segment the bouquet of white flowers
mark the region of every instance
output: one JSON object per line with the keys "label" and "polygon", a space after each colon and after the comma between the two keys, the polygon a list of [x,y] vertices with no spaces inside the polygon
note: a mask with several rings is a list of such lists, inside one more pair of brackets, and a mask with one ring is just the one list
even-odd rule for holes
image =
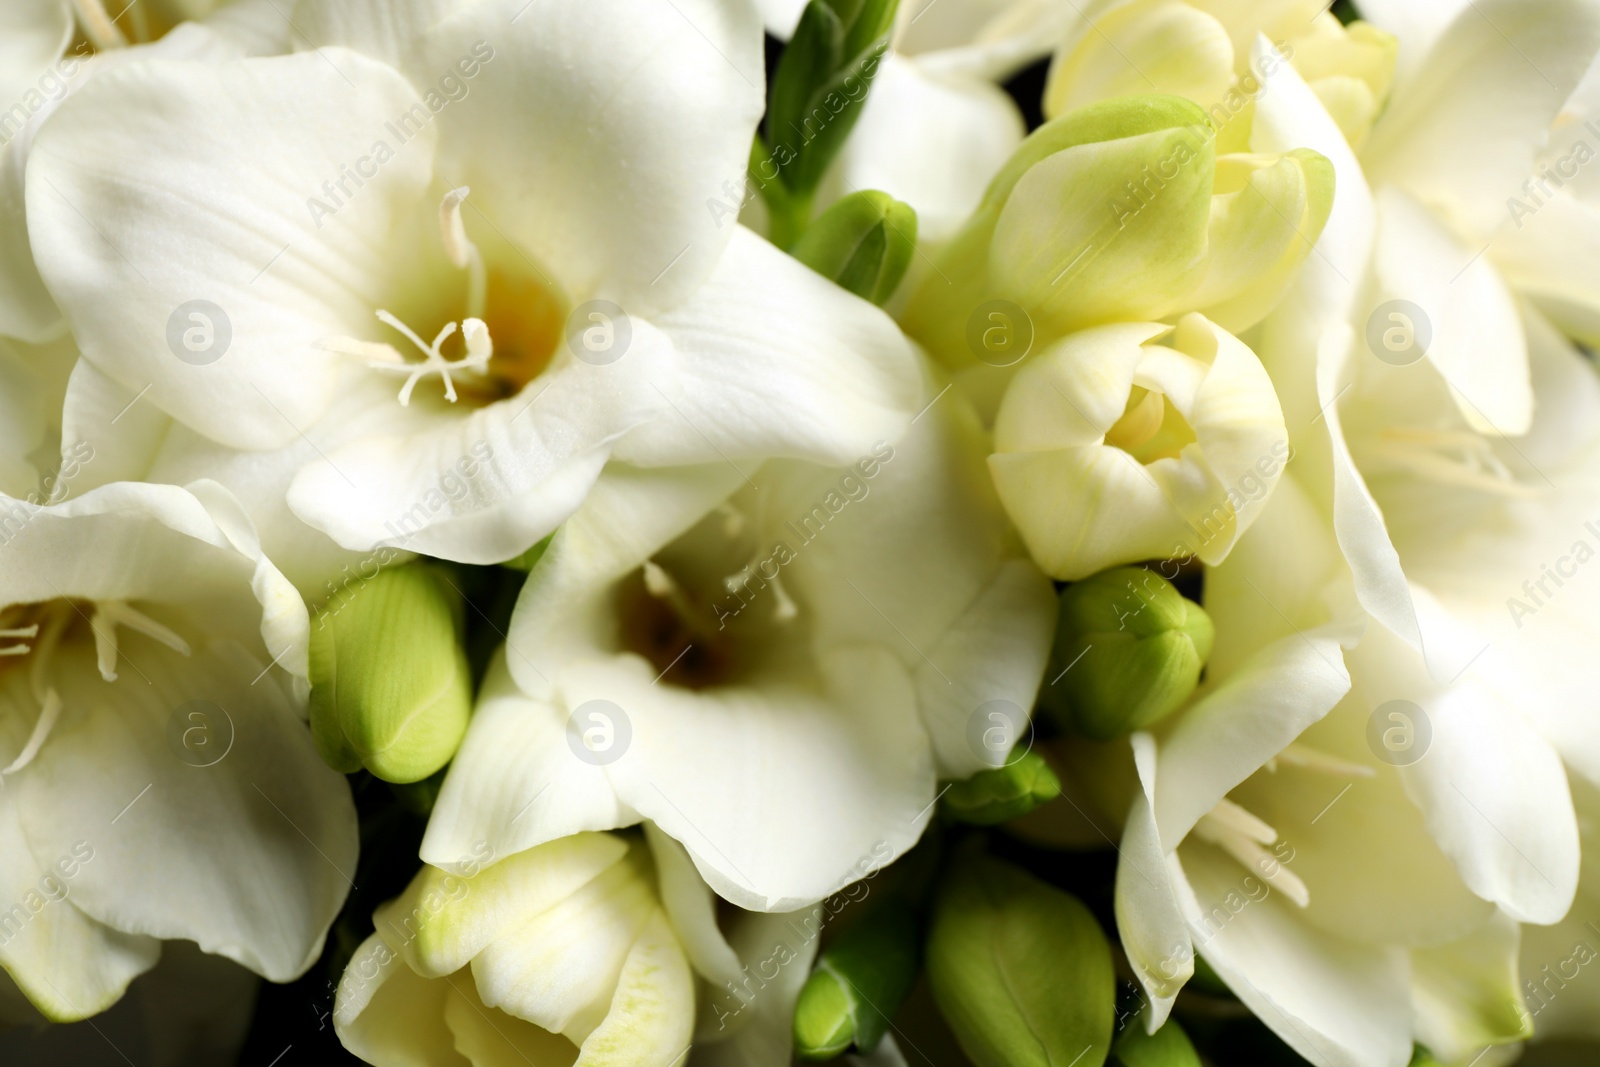
{"label": "bouquet of white flowers", "polygon": [[781,0],[132,0],[0,0],[0,1027],[0,1062],[180,1065],[366,1061],[379,1067],[775,1067],[833,1060],[856,1067],[1474,1067],[1591,1062],[1600,1039],[1600,651],[1600,127],[1600,0]]}

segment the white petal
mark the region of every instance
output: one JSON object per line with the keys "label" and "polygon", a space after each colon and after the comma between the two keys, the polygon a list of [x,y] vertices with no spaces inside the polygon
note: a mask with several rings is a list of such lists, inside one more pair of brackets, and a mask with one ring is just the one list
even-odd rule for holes
{"label": "white petal", "polygon": [[819,933],[825,918],[822,904],[790,914],[740,912],[730,925],[729,941],[746,968],[732,992],[725,986],[707,999],[709,1012],[718,1019],[715,1033],[696,1034],[695,1062],[710,1067],[788,1067],[792,1060],[794,1003],[810,974],[819,943]]}
{"label": "white petal", "polygon": [[655,863],[662,905],[678,940],[696,971],[715,988],[740,979],[741,964],[737,954],[717,925],[716,898],[695,869],[691,858],[683,846],[661,831],[653,823],[645,822],[645,831]]}
{"label": "white petal", "polygon": [[480,999],[470,973],[462,972],[440,980],[448,989],[444,1007],[445,1020],[454,1038],[456,1051],[475,1067],[525,1067],[529,1064],[570,1063],[574,1053],[572,1044],[564,1038],[498,1009],[484,1005]]}
{"label": "white petal", "polygon": [[393,397],[382,400],[368,432],[307,462],[288,489],[288,502],[296,514],[350,550],[365,551],[386,544],[462,562],[488,564],[515,557],[547,534],[577,509],[609,456],[612,442],[666,407],[653,388],[663,341],[647,324],[635,319],[634,343],[625,357],[613,366],[596,366],[567,358],[517,395],[469,413],[452,407],[415,405],[404,425],[382,425],[382,413],[394,410]]}
{"label": "white petal", "polygon": [[877,441],[896,438],[920,405],[921,376],[910,346],[886,314],[821,277],[740,226],[705,284],[682,305],[655,320],[676,351],[675,372],[660,379],[662,414],[617,443],[616,458],[646,467],[785,457],[835,464],[851,463]]}
{"label": "white petal", "polygon": [[[1406,961],[1400,950],[1371,948],[1323,934],[1300,921],[1295,907],[1278,893],[1234,911],[1224,903],[1239,881],[1238,865],[1209,846],[1191,842],[1180,852],[1193,893],[1184,906],[1205,958],[1243,1003],[1293,1049],[1318,1067],[1406,1067],[1412,1054],[1411,1012]],[[1218,926],[1217,913],[1230,917]]]}
{"label": "white petal", "polygon": [[859,120],[820,188],[819,203],[860,190],[882,190],[916,209],[918,242],[939,242],[955,234],[980,202],[984,189],[1022,140],[1025,130],[1020,113],[1011,98],[987,81],[962,74],[935,75],[913,61],[892,52],[884,55]]}
{"label": "white petal", "polygon": [[[156,965],[161,950],[159,941],[141,934],[120,931],[96,921],[77,908],[73,900],[80,875],[97,859],[97,850],[86,841],[76,842],[61,854],[46,853],[39,859],[28,845],[12,789],[0,794],[0,870],[4,871],[3,897],[8,909],[0,913],[0,964],[36,1007],[52,1021],[72,1021],[103,1011],[120,998],[132,979]],[[13,671],[3,698],[7,707],[4,719],[8,727],[18,722],[14,710],[25,689]],[[8,755],[18,747],[16,738],[7,737]]]}
{"label": "white petal", "polygon": [[453,761],[431,817],[420,851],[424,860],[443,867],[456,862],[482,841],[499,856],[506,856],[586,830],[604,830],[635,824],[640,817],[620,802],[602,768],[574,758],[567,746],[565,719],[554,705],[525,696],[510,679],[503,656],[497,656],[490,668],[466,736]]}
{"label": "white petal", "polygon": [[1383,302],[1403,299],[1421,307],[1432,330],[1426,364],[1412,364],[1415,372],[1431,366],[1444,376],[1464,417],[1479,433],[1526,434],[1532,420],[1533,401],[1520,316],[1514,301],[1494,267],[1480,256],[1483,249],[1458,239],[1415,200],[1397,188],[1384,188],[1378,194],[1379,226],[1375,260],[1379,289],[1371,310],[1377,315]]}
{"label": "white petal", "polygon": [[607,769],[621,799],[687,847],[704,879],[722,896],[748,910],[787,911],[829,894],[889,861],[916,842],[931,813],[935,790],[931,753],[916,714],[912,684],[904,667],[882,649],[841,650],[822,657],[823,679],[770,680],[759,687],[727,687],[696,692],[652,685],[654,670],[635,656],[620,657],[613,666],[570,670],[561,682],[566,705],[575,708],[592,699],[609,699],[631,719],[632,746]]}
{"label": "white petal", "polygon": [[627,956],[609,1012],[602,1024],[583,1042],[577,1063],[588,1067],[674,1067],[689,1049],[694,1011],[694,986],[689,965],[662,910],[656,908]]}
{"label": "white petal", "polygon": [[1412,953],[1412,993],[1417,1015],[1416,1039],[1446,1062],[1468,1062],[1486,1046],[1504,1044],[1513,1039],[1529,1036],[1523,1026],[1522,994],[1517,984],[1520,926],[1498,911],[1476,933],[1460,941]]}
{"label": "white petal", "polygon": [[[426,126],[347,201],[319,213],[324,184],[395,137],[384,125],[420,103],[398,74],[352,54],[306,54],[217,65],[152,61],[105,72],[67,100],[36,140],[28,169],[29,228],[39,266],[91,361],[112,378],[135,391],[151,386],[145,399],[214,439],[237,447],[272,448],[294,439],[331,402],[338,362],[316,342],[366,329],[396,266],[390,244],[430,180],[433,127]],[[219,344],[223,334],[215,311],[181,309],[197,299],[218,306],[232,330],[228,348],[214,362],[198,366],[177,358],[167,335],[195,328],[194,345]]]}
{"label": "white petal", "polygon": [[[55,676],[66,710],[36,760],[10,779],[34,853],[56,855],[88,840],[97,853],[75,887],[79,908],[121,930],[197,941],[204,950],[229,957],[274,980],[286,981],[305,971],[321,952],[324,935],[350,888],[357,848],[355,814],[345,782],[320,761],[296,709],[270,680],[251,685],[266,666],[231,643],[218,641],[186,658],[143,639],[125,640],[130,660],[145,677],[125,677],[109,690],[92,666],[93,649],[82,645],[58,648]],[[167,736],[175,715],[193,700],[209,701],[226,711],[233,743],[215,764],[198,768],[178,758]],[[208,723],[220,741],[224,725]]]}
{"label": "white petal", "polygon": [[409,969],[397,953],[375,932],[356,949],[341,978],[332,1019],[344,1049],[377,1067],[468,1067],[469,1062],[456,1052],[454,1039],[445,1021],[445,1005],[451,989],[446,980],[422,978]]}
{"label": "white petal", "polygon": [[1155,742],[1148,734],[1138,733],[1130,738],[1141,785],[1129,810],[1122,838],[1115,884],[1115,909],[1118,931],[1133,970],[1153,1005],[1147,1025],[1152,1031],[1164,1023],[1180,989],[1193,973],[1194,948],[1178,901],[1173,878],[1182,876],[1176,861],[1161,846],[1152,808],[1157,770]]}
{"label": "white petal", "polygon": [[[764,93],[760,25],[752,5],[690,0],[643,8],[620,0],[599,0],[578,5],[526,4],[526,0],[482,0],[428,24],[394,17],[386,0],[324,1],[301,6],[312,41],[369,49],[374,38],[400,52],[399,65],[419,91],[446,101],[440,81],[448,75],[467,88],[440,113],[440,171],[453,186],[470,185],[474,202],[504,235],[553,275],[577,303],[600,296],[619,302],[632,315],[647,316],[677,304],[710,274],[732,232],[707,207],[707,200],[723,196],[723,182],[742,184]],[[531,111],[520,104],[531,99],[542,103]]]}
{"label": "white petal", "polygon": [[1479,0],[1464,8],[1438,39],[1414,80],[1398,88],[1387,112],[1377,124],[1363,154],[1374,185],[1397,184],[1422,201],[1439,208],[1468,231],[1486,239],[1505,217],[1505,203],[1531,171],[1552,123],[1600,48],[1600,12],[1583,0]]}

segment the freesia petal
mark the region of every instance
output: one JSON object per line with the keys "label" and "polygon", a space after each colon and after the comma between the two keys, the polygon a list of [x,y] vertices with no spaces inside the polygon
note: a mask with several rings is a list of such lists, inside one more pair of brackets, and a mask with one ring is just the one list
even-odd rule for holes
{"label": "freesia petal", "polygon": [[439,978],[455,973],[500,937],[552,909],[624,859],[628,845],[611,834],[577,834],[500,859],[493,846],[481,844],[472,852],[463,851],[445,865],[425,867],[398,897],[377,909],[373,924],[411,969],[426,977]]}
{"label": "freesia petal", "polygon": [[673,1067],[690,1047],[694,1004],[694,989],[690,967],[663,912],[656,908],[628,953],[607,1017],[583,1043],[578,1061],[584,1067]]}
{"label": "freesia petal", "polygon": [[621,799],[687,847],[703,877],[721,896],[751,911],[787,911],[821,898],[875,869],[916,842],[932,810],[934,772],[927,739],[917,719],[909,673],[894,657],[879,649],[848,649],[823,655],[826,677],[793,685],[689,691],[652,685],[655,671],[636,656],[621,657],[612,666],[570,670],[562,685],[567,706],[576,708],[591,699],[610,699],[631,718],[632,746],[607,769]]}
{"label": "freesia petal", "polygon": [[[732,992],[718,998],[730,1007],[724,1009],[713,1000],[706,1005],[719,1017],[715,1036],[696,1035],[695,1063],[705,1062],[705,1067],[787,1067],[793,1057],[793,1020],[795,1003],[810,973],[819,945],[817,933],[823,920],[823,907],[818,905],[793,913],[740,913],[730,925],[729,941],[748,970],[760,975],[776,966],[777,973],[751,1000]],[[749,989],[750,979],[744,976],[735,988]],[[880,1049],[891,1041],[887,1034]]]}
{"label": "freesia petal", "polygon": [[[1600,48],[1600,12],[1583,0],[1475,0],[1438,37],[1417,77],[1395,94],[1392,105],[1374,129],[1363,156],[1375,187],[1393,182],[1419,200],[1437,208],[1467,231],[1487,238],[1503,220],[1506,199],[1530,172],[1552,123]],[[1462,268],[1458,263],[1438,285]]]}
{"label": "freesia petal", "polygon": [[851,463],[877,441],[896,438],[917,409],[923,379],[911,348],[886,314],[795,261],[741,226],[704,285],[684,303],[655,321],[676,350],[675,373],[662,376],[655,395],[663,406],[659,418],[635,430],[615,446],[616,458],[645,467],[784,457],[834,464]]}
{"label": "freesia petal", "polygon": [[[82,840],[96,845],[96,862],[85,867],[75,888],[77,906],[101,921],[125,931],[196,941],[208,952],[226,956],[274,980],[286,981],[302,973],[321,953],[323,937],[350,888],[357,844],[355,814],[345,782],[321,762],[295,708],[274,684],[251,685],[265,666],[236,645],[220,641],[184,657],[140,636],[123,636],[126,654],[145,676],[107,686],[94,668],[92,648],[77,644],[54,653],[65,669],[54,674],[65,707],[60,720],[34,761],[12,779],[25,829],[36,854],[58,855]],[[174,715],[191,700],[205,700],[226,712],[233,743],[213,765],[198,768],[175,757],[166,735]]]}
{"label": "freesia petal", "polygon": [[454,1038],[455,1050],[475,1067],[525,1067],[529,1064],[569,1067],[575,1060],[577,1051],[571,1042],[536,1025],[483,1003],[468,972],[439,980],[449,988],[444,1007],[445,1020]]}
{"label": "freesia petal", "polygon": [[[386,0],[350,4],[327,0],[301,7],[313,24],[312,40],[366,49],[372,35],[395,41],[399,65],[419,91],[443,102],[446,77],[470,87],[440,114],[440,171],[453,186],[470,186],[474,201],[495,227],[548,272],[577,303],[599,296],[618,302],[630,315],[650,316],[675,305],[700,286],[716,265],[733,232],[705,208],[727,181],[742,182],[764,95],[760,24],[752,4],[691,0],[641,8],[624,0],[527,6],[526,0],[480,0],[426,25],[437,4],[422,5],[423,19],[393,18]],[[361,23],[383,27],[359,37]],[[465,83],[458,75],[475,66],[477,72]],[[532,112],[517,102],[542,101]]]}
{"label": "freesia petal", "polygon": [[1184,96],[1206,107],[1220,100],[1233,83],[1234,49],[1225,25],[1198,7],[1178,0],[1134,0],[1112,6],[1101,18],[1086,21],[1058,51],[1050,71],[1043,104],[1045,115],[1052,118],[1080,106],[1115,97],[1156,93]]}
{"label": "freesia petal", "polygon": [[1493,266],[1478,256],[1481,251],[1459,240],[1412,198],[1395,188],[1385,188],[1378,193],[1380,226],[1375,258],[1381,301],[1405,300],[1422,307],[1433,338],[1427,348],[1427,363],[1445,377],[1464,417],[1479,433],[1524,434],[1531,426],[1533,402],[1525,341],[1516,304]]}
{"label": "freesia petal", "polygon": [[586,830],[604,830],[638,823],[639,815],[620,802],[602,768],[574,758],[567,747],[566,724],[557,707],[522,694],[506,668],[505,656],[521,656],[510,646],[491,663],[466,737],[451,764],[424,837],[421,854],[425,861],[442,866],[458,861],[481,840],[503,857]]}
{"label": "freesia petal", "polygon": [[678,940],[696,971],[716,988],[741,979],[739,957],[717,926],[716,898],[695,869],[691,858],[683,846],[661,831],[653,823],[645,822],[644,827],[655,863],[662,905]]}
{"label": "freesia petal", "polygon": [[1152,808],[1158,763],[1155,743],[1149,734],[1137,733],[1130,738],[1141,787],[1132,804],[1124,828],[1115,885],[1115,908],[1117,925],[1128,960],[1153,1006],[1146,1024],[1151,1033],[1165,1022],[1179,991],[1194,972],[1194,950],[1173,882],[1177,863],[1162,848]]}
{"label": "freesia petal", "polygon": [[1232,991],[1287,1044],[1318,1067],[1405,1067],[1412,1055],[1411,1014],[1406,958],[1400,950],[1364,947],[1323,933],[1298,920],[1295,907],[1280,894],[1249,903],[1213,932],[1204,925],[1213,909],[1229,912],[1223,902],[1239,882],[1238,866],[1213,848],[1191,842],[1182,851],[1183,867],[1194,890],[1185,905],[1192,927],[1208,935],[1201,953]]}
{"label": "freesia petal", "polygon": [[[388,241],[416,206],[431,176],[431,127],[425,127],[387,163],[347,203],[318,215],[322,184],[352,160],[371,157],[387,122],[421,104],[399,75],[357,55],[323,53],[241,61],[222,65],[152,61],[105,72],[69,98],[36,139],[29,165],[29,228],[41,272],[66,313],[85,353],[104,373],[135,391],[149,386],[148,401],[216,440],[241,448],[274,448],[293,440],[331,401],[338,361],[316,343],[365,328],[395,267]],[[209,329],[196,343],[219,345],[228,325],[229,347],[209,364],[197,365],[176,357],[167,335]],[[197,299],[211,302],[212,308],[183,309]],[[217,218],[234,220],[228,227],[201,223]]]}
{"label": "freesia petal", "polygon": [[1417,1015],[1417,1038],[1447,1062],[1468,1060],[1486,1046],[1504,1045],[1530,1036],[1531,1028],[1521,1007],[1521,991],[1517,986],[1520,926],[1498,911],[1475,934],[1454,943],[1412,952],[1412,993]]}
{"label": "freesia petal", "polygon": [[[96,857],[96,849],[84,840],[57,856],[47,853],[41,862],[29,848],[11,789],[0,795],[0,855],[5,855],[3,896],[10,908],[0,914],[0,964],[38,1010],[53,1021],[62,1022],[89,1017],[117,1002],[133,978],[155,966],[161,951],[160,941],[137,933],[126,933],[100,923],[77,908],[72,899],[76,878]],[[1,699],[12,708],[26,687],[13,671]],[[22,738],[7,737],[7,756],[21,749]],[[2,717],[8,725],[26,722],[13,713]]]}
{"label": "freesia petal", "polygon": [[456,1051],[455,1041],[445,1021],[445,1004],[451,990],[445,981],[425,979],[411,970],[378,933],[373,933],[356,949],[341,978],[334,1013],[335,1030],[347,1051],[378,1067],[469,1067],[470,1062]]}

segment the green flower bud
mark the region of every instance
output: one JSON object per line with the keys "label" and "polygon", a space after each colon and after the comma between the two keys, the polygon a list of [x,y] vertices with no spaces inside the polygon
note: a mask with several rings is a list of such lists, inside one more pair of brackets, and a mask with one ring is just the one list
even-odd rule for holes
{"label": "green flower bud", "polygon": [[1054,654],[1059,678],[1045,689],[1044,703],[1076,731],[1094,740],[1106,740],[1147,727],[1175,711],[1193,692],[1212,649],[1214,629],[1208,615],[1157,573],[1138,566],[1111,569],[1069,586],[1062,594]]}
{"label": "green flower bud", "polygon": [[1036,349],[1085,327],[1115,322],[1162,321],[1197,310],[1237,334],[1269,312],[1320,234],[1333,205],[1333,165],[1312,151],[1297,151],[1281,156],[1218,155],[1216,132],[1199,104],[1174,96],[1133,96],[1091,104],[1055,118],[1030,135],[992,181],[978,209],[911,298],[903,315],[906,331],[958,370],[979,359],[1004,366],[1026,353],[986,351],[986,326],[996,313],[1031,336]]}
{"label": "green flower bud", "polygon": [[310,715],[313,738],[324,761],[345,774],[365,767],[377,777],[393,783],[411,783],[432,775],[452,758],[464,734],[471,711],[471,680],[463,647],[460,597],[429,564],[412,563],[384,569],[361,585],[353,585],[323,609],[314,625],[310,647]]}
{"label": "green flower bud", "polygon": [[1118,1036],[1113,1046],[1108,1067],[1201,1067],[1201,1061],[1192,1043],[1177,1022],[1169,1018],[1154,1034],[1147,1034],[1143,1018],[1134,1018]]}
{"label": "green flower bud", "polygon": [[897,1011],[912,989],[919,967],[918,950],[919,931],[914,910],[903,900],[889,900],[854,922],[821,954],[797,1001],[794,1019],[794,1038],[797,1055],[804,1061],[830,1060],[852,1046],[866,1054],[877,1047],[889,1025],[888,1016]]}
{"label": "green flower bud", "polygon": [[979,854],[960,857],[952,864],[936,898],[927,949],[927,970],[931,991],[965,1054],[978,1067],[1043,1067],[1103,1063],[1111,1045],[1115,984],[1109,945],[1097,921],[1082,902],[1011,865]]}
{"label": "green flower bud", "polygon": [[880,306],[891,297],[912,260],[917,234],[917,216],[911,207],[880,191],[860,191],[842,198],[816,219],[791,250],[796,258],[845,289]]}
{"label": "green flower bud", "polygon": [[1442,1067],[1440,1061],[1435,1058],[1428,1049],[1420,1045],[1414,1045],[1413,1057],[1407,1067]]}
{"label": "green flower bud", "polygon": [[956,821],[976,825],[996,825],[1024,815],[1059,795],[1061,791],[1059,780],[1042,756],[1031,750],[1018,756],[1014,754],[1005,766],[979,772],[966,780],[953,783],[941,797],[945,812]]}

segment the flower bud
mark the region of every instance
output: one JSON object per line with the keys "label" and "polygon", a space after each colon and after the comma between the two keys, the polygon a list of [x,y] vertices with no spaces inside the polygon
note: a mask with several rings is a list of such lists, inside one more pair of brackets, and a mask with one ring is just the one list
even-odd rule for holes
{"label": "flower bud", "polygon": [[794,1038],[797,1055],[804,1061],[830,1060],[852,1046],[864,1054],[874,1051],[887,1029],[889,1016],[896,1012],[911,990],[918,972],[920,932],[914,911],[906,902],[892,899],[855,921],[823,952],[800,994],[794,1016]]}
{"label": "flower bud", "polygon": [[791,251],[797,259],[852,293],[881,306],[890,298],[907,270],[915,247],[918,223],[913,208],[879,191],[858,191],[840,199],[813,222]]}
{"label": "flower bud", "polygon": [[1103,1063],[1111,1043],[1114,1002],[1114,977],[1109,946],[1097,920],[1079,900],[1004,862],[969,853],[952,863],[937,896],[927,947],[927,970],[930,990],[965,1054],[978,1067],[1045,1067],[1080,1062]]}
{"label": "flower bud", "polygon": [[971,342],[969,326],[985,307],[1001,301],[1024,312],[1037,336],[1047,343],[1079,329],[1104,323],[1166,319],[1192,311],[1205,311],[1235,333],[1253,325],[1269,311],[1320,234],[1333,204],[1333,165],[1310,150],[1270,156],[1218,157],[1216,131],[1199,105],[1170,95],[1111,99],[1069,112],[1034,131],[991,183],[978,210],[909,300],[903,321],[909,333],[952,367],[962,368],[983,355]]}
{"label": "flower bud", "polygon": [[452,758],[466,730],[471,708],[471,679],[462,643],[460,597],[429,564],[412,563],[380,570],[373,578],[350,586],[323,610],[313,628],[310,650],[311,728],[318,750],[329,765],[345,774],[364,768],[385,781],[408,784],[430,776]]}
{"label": "flower bud", "polygon": [[999,407],[990,469],[1000,498],[1040,568],[1059,580],[1078,580],[1117,564],[1192,555],[1211,565],[1219,564],[1263,509],[1291,455],[1283,414],[1269,375],[1249,348],[1202,316],[1190,314],[1175,328],[1149,322],[1106,326],[1072,335],[1023,366],[1012,379]]}
{"label": "flower bud", "polygon": [[1059,780],[1041,755],[1031,750],[1019,755],[1014,754],[1005,766],[979,772],[967,779],[953,783],[943,794],[942,801],[946,814],[960,822],[975,825],[996,825],[1024,815],[1059,795],[1061,791]]}
{"label": "flower bud", "polygon": [[1214,630],[1209,616],[1161,576],[1144,568],[1123,566],[1070,585],[1062,594],[1054,655],[1064,673],[1045,692],[1044,703],[1076,731],[1095,740],[1106,740],[1145,728],[1175,711],[1193,692],[1213,646]]}

